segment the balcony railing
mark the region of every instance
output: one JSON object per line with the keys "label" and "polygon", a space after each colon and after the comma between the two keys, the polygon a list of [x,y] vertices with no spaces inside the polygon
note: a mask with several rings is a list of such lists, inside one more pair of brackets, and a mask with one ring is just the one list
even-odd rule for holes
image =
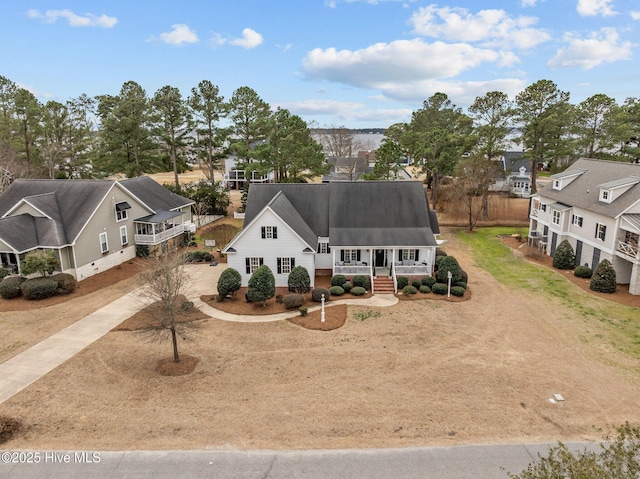
{"label": "balcony railing", "polygon": [[531,216],[534,217],[538,217],[538,209],[536,208],[532,208],[531,212]]}
{"label": "balcony railing", "polygon": [[618,241],[617,246],[617,251],[635,259],[638,260],[640,259],[640,255],[638,246],[620,241]]}
{"label": "balcony railing", "polygon": [[180,235],[184,232],[184,224],[179,224],[160,232],[153,234],[135,234],[134,239],[135,243],[139,245],[156,245],[161,243],[165,241],[170,238]]}

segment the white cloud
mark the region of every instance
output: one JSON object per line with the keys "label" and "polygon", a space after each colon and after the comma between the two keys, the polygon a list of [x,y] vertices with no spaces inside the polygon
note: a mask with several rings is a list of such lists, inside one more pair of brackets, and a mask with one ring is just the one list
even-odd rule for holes
{"label": "white cloud", "polygon": [[511,17],[505,10],[493,9],[482,10],[475,14],[464,8],[446,7],[440,8],[435,5],[420,8],[414,12],[410,20],[416,34],[438,38],[442,38],[452,41],[475,42],[482,42],[484,46],[502,46],[506,48],[519,48],[524,49],[531,48],[550,39],[550,35],[545,30],[532,27],[539,21],[536,17],[525,16]]}
{"label": "white cloud", "polygon": [[199,40],[196,33],[190,29],[188,25],[182,24],[174,24],[171,31],[162,33],[159,36],[160,40],[165,43],[178,46],[188,43],[197,43]]}
{"label": "white cloud", "polygon": [[617,31],[612,28],[602,28],[599,32],[594,32],[587,38],[581,38],[575,34],[571,33],[566,34],[565,39],[568,43],[567,47],[559,49],[555,57],[548,62],[548,66],[552,68],[573,67],[579,67],[586,70],[593,68],[604,63],[610,63],[621,60],[628,60],[632,58],[632,48],[637,45],[627,41],[621,42]]}
{"label": "white cloud", "polygon": [[408,108],[386,109],[368,109],[366,104],[357,102],[347,102],[331,100],[307,100],[305,101],[288,103],[282,106],[295,114],[302,116],[319,116],[326,115],[335,117],[341,122],[363,121],[376,122],[383,124],[387,124],[402,121],[409,121],[411,116],[412,110]]}
{"label": "white cloud", "polygon": [[618,13],[614,11],[612,4],[613,0],[577,0],[577,9],[578,13],[582,16],[612,16]]}
{"label": "white cloud", "polygon": [[537,0],[521,0],[521,6],[524,8],[529,7],[533,7],[537,4]]}
{"label": "white cloud", "polygon": [[242,32],[242,38],[233,39],[229,41],[229,44],[247,49],[251,49],[256,47],[263,43],[263,39],[262,35],[250,28],[245,28]]}
{"label": "white cloud", "polygon": [[632,19],[635,20],[640,20],[640,11],[631,11],[630,14]]}
{"label": "white cloud", "polygon": [[92,27],[111,28],[115,26],[118,22],[117,18],[108,16],[104,14],[98,16],[93,14],[88,13],[83,16],[75,14],[73,11],[67,9],[61,10],[48,10],[43,13],[36,9],[31,9],[27,11],[28,18],[42,19],[47,23],[55,23],[59,18],[66,19],[69,25],[73,27]]}
{"label": "white cloud", "polygon": [[388,82],[408,83],[416,80],[453,77],[468,69],[489,62],[500,62],[504,57],[492,50],[481,49],[465,44],[448,44],[441,42],[427,43],[418,38],[413,40],[399,40],[388,43],[379,43],[360,50],[313,49],[303,60],[303,69],[309,78],[317,80],[330,80],[354,86],[375,88]]}

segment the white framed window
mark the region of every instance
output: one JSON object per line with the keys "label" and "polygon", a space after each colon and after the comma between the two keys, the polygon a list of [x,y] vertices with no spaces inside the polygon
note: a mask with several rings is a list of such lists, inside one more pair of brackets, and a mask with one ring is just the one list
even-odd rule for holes
{"label": "white framed window", "polygon": [[108,240],[107,233],[103,232],[99,234],[99,238],[101,251],[104,255],[104,253],[108,253],[109,249],[108,244]]}
{"label": "white framed window", "polygon": [[548,211],[547,210],[547,205],[543,203],[540,203],[540,205],[539,209],[544,212]]}
{"label": "white framed window", "polygon": [[609,202],[610,194],[609,190],[605,189],[601,189],[600,192],[600,200],[605,202]]}
{"label": "white framed window", "polygon": [[289,274],[295,266],[295,258],[291,257],[284,257],[280,258],[277,258],[277,274]]}
{"label": "white framed window", "polygon": [[327,254],[331,253],[329,243],[325,242],[322,242],[318,243],[318,253],[321,254]]}
{"label": "white framed window", "polygon": [[127,202],[118,202],[120,203],[116,203],[115,207],[116,215],[116,221],[122,221],[127,219],[128,217],[128,209],[132,208],[131,207]]}
{"label": "white framed window", "polygon": [[408,260],[415,261],[415,250],[413,249],[406,249],[402,250],[402,259],[403,261]]}
{"label": "white framed window", "polygon": [[357,254],[358,250],[354,250],[346,249],[347,250],[343,250],[344,256],[344,262],[349,263],[353,262],[357,262]]}
{"label": "white framed window", "polygon": [[261,257],[250,257],[246,258],[246,272],[247,274],[251,274],[263,264],[263,258]]}
{"label": "white framed window", "polygon": [[552,220],[553,224],[558,225],[560,224],[560,211],[556,210],[553,210],[553,215]]}
{"label": "white framed window", "polygon": [[555,179],[553,183],[553,188],[557,190],[560,190],[561,188],[561,181],[559,179]]}
{"label": "white framed window", "polygon": [[582,227],[583,225],[583,217],[578,215],[572,215],[572,224],[578,226],[578,227]]}
{"label": "white framed window", "polygon": [[264,226],[262,227],[261,228],[261,235],[262,239],[277,239],[277,227],[275,226]]}
{"label": "white framed window", "polygon": [[604,241],[606,236],[606,225],[597,223],[596,226],[596,231],[595,235],[597,239]]}
{"label": "white framed window", "polygon": [[120,231],[121,245],[124,246],[128,244],[127,226],[126,228],[126,226],[122,226],[120,227]]}

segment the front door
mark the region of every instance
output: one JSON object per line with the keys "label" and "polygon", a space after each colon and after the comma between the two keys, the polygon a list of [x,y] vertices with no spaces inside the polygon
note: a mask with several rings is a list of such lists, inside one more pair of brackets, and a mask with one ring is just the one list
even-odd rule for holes
{"label": "front door", "polygon": [[381,267],[385,266],[385,252],[384,248],[379,250],[375,250],[375,266],[377,267]]}

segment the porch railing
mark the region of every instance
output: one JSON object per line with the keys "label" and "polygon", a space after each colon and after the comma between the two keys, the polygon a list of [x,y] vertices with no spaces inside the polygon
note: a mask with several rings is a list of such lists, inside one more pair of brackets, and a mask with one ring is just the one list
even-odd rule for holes
{"label": "porch railing", "polygon": [[334,274],[353,275],[365,275],[369,276],[371,274],[371,270],[370,266],[366,265],[334,265]]}
{"label": "porch railing", "polygon": [[431,267],[428,263],[427,265],[416,265],[412,266],[396,265],[394,267],[394,271],[398,274],[396,275],[404,276],[427,275],[431,275],[432,272]]}
{"label": "porch railing", "polygon": [[135,234],[134,239],[135,243],[139,245],[155,245],[159,244],[168,239],[179,235],[184,232],[184,224],[179,224],[160,232],[153,234]]}
{"label": "porch railing", "polygon": [[534,217],[538,217],[538,209],[536,208],[532,208],[531,212],[531,216]]}
{"label": "porch railing", "polygon": [[634,258],[637,260],[640,259],[640,255],[638,246],[623,242],[624,241],[618,241],[616,250],[628,256]]}

